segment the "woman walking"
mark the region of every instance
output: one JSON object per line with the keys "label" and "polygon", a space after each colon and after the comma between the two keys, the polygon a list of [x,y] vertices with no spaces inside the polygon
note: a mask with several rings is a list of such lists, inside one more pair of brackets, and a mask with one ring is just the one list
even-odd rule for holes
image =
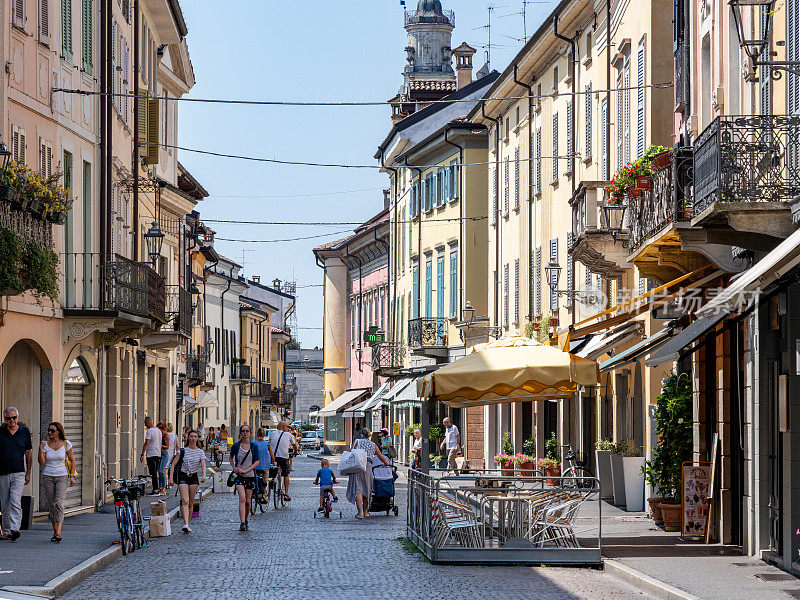
{"label": "woman walking", "polygon": [[346,493],[346,497],[348,501],[356,505],[357,511],[356,519],[362,519],[369,516],[369,504],[372,488],[372,458],[377,456],[384,465],[389,465],[388,461],[381,452],[379,447],[375,443],[369,439],[371,433],[367,428],[362,428],[361,432],[364,437],[355,440],[351,449],[361,449],[367,454],[366,470],[361,473],[350,474]]}
{"label": "woman walking", "polygon": [[[193,501],[195,497],[200,483],[205,482],[206,474],[206,459],[205,452],[198,447],[199,434],[192,429],[187,436],[188,445],[175,454],[170,466],[169,485],[178,484],[181,500],[181,514],[184,521],[183,533],[191,533],[190,522],[193,507]],[[202,475],[198,475],[200,467],[202,467]]]}
{"label": "woman walking", "polygon": [[159,422],[156,426],[161,433],[161,457],[159,465],[158,476],[159,489],[158,492],[161,496],[166,494],[167,475],[167,470],[169,463],[169,451],[170,439],[167,430],[167,426],[165,422]]}
{"label": "woman walking", "polygon": [[240,426],[239,433],[240,437],[239,442],[233,444],[230,453],[230,463],[236,476],[235,485],[239,500],[240,531],[245,531],[249,529],[248,519],[253,493],[256,487],[256,475],[255,471],[259,465],[259,449],[256,444],[251,443],[250,437],[251,433],[250,427],[246,424]]}
{"label": "woman walking", "polygon": [[[64,503],[67,485],[73,486],[77,474],[75,470],[75,461],[72,449],[72,444],[66,439],[64,429],[60,422],[51,422],[48,427],[48,439],[40,444],[38,456],[38,461],[41,467],[42,485],[50,510],[50,520],[52,524],[54,533],[51,542],[60,542],[62,538],[61,534],[64,517]],[[65,463],[66,458],[69,463],[69,472]]]}
{"label": "woman walking", "polygon": [[413,431],[414,440],[412,448],[412,456],[413,454],[411,469],[417,469],[421,465],[422,451],[422,445],[421,432],[418,428]]}

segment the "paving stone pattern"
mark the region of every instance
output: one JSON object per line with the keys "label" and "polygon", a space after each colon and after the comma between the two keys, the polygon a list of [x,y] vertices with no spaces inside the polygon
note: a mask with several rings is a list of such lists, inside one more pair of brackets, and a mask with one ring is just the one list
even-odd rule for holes
{"label": "paving stone pattern", "polygon": [[400,517],[380,515],[362,521],[354,520],[355,508],[344,500],[346,479],[337,487],[344,519],[312,518],[318,503],[318,489],[311,484],[320,462],[307,458],[297,458],[291,491],[293,498],[288,507],[251,517],[250,532],[239,532],[236,498],[231,494],[215,495],[203,503],[201,518],[192,521],[193,534],[182,534],[179,522],[171,538],[152,540],[149,548],[122,559],[94,575],[62,597],[67,600],[85,600],[133,598],[150,600],[212,597],[216,600],[256,598],[324,598],[328,600],[363,598],[394,599],[398,597],[434,599],[490,598],[494,600],[544,598],[553,600],[587,598],[639,599],[648,597],[598,570],[574,568],[483,567],[436,566],[406,549],[398,539],[404,536],[405,485],[397,485]]}

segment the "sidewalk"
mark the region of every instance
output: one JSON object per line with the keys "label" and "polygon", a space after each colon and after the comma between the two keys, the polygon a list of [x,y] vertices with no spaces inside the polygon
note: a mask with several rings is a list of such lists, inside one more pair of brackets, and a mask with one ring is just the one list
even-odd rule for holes
{"label": "sidewalk", "polygon": [[707,546],[698,542],[682,541],[677,533],[668,533],[655,525],[645,513],[628,513],[605,502],[603,509],[603,553],[606,572],[635,586],[656,597],[671,600],[687,599],[726,600],[733,598],[756,598],[760,600],[785,600],[791,597],[800,598],[800,580],[756,558],[743,556],[739,547],[716,545]]}
{"label": "sidewalk", "polygon": [[[34,521],[31,529],[23,532],[17,542],[0,541],[0,599],[5,597],[3,590],[30,591],[17,588],[41,588],[37,592],[55,588],[61,593],[92,573],[120,557],[121,552],[113,502],[102,505],[100,512],[79,514],[66,517],[62,529],[63,541],[58,544],[50,542],[52,527],[48,519]],[[180,501],[172,488],[165,497],[146,496],[141,500],[143,515],[150,516],[150,502],[161,500],[167,502],[167,512],[176,511]],[[160,539],[148,539],[148,544],[158,544]],[[210,480],[200,490],[210,490]]]}

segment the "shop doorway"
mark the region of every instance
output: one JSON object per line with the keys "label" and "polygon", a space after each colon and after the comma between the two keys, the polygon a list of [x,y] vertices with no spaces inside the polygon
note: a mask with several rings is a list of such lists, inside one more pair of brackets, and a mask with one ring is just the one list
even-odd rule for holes
{"label": "shop doorway", "polygon": [[769,446],[768,461],[769,501],[768,505],[770,526],[769,545],[769,550],[775,553],[779,556],[783,556],[783,467],[782,463],[783,449],[783,437],[779,432],[779,424],[778,405],[780,378],[778,361],[767,361],[768,376],[768,425],[770,434],[767,438]]}
{"label": "shop doorway", "polygon": [[66,436],[72,445],[73,455],[75,459],[75,470],[77,474],[74,486],[67,488],[64,508],[75,508],[83,505],[82,498],[84,467],[84,405],[86,389],[90,382],[89,376],[80,359],[75,359],[71,365],[65,378],[63,415],[62,422]]}

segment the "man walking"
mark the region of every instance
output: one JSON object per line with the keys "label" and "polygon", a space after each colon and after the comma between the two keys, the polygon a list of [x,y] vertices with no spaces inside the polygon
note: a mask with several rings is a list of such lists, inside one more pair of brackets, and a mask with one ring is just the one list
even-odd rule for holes
{"label": "man walking", "polygon": [[140,462],[144,462],[146,456],[148,470],[152,480],[152,491],[150,495],[155,496],[160,494],[158,492],[159,488],[158,473],[161,460],[161,454],[162,434],[160,430],[154,426],[153,419],[149,416],[145,418],[146,434],[140,457]]}
{"label": "man walking", "polygon": [[280,474],[284,479],[284,497],[288,502],[292,499],[288,496],[290,467],[289,460],[289,448],[293,447],[298,455],[299,449],[296,439],[289,431],[288,423],[285,421],[280,421],[277,430],[272,432],[269,441],[269,452],[272,465],[277,465],[280,469]]}
{"label": "man walking", "polygon": [[2,507],[2,522],[4,534],[0,539],[9,539],[15,542],[20,536],[20,530],[22,519],[22,506],[21,502],[24,486],[30,483],[32,460],[32,443],[30,431],[27,427],[20,426],[18,422],[18,410],[14,407],[7,407],[4,412],[4,422],[0,429],[0,507]]}
{"label": "man walking", "polygon": [[445,438],[439,447],[442,449],[447,449],[447,470],[453,470],[456,475],[459,475],[456,460],[460,444],[460,433],[457,427],[453,425],[449,417],[443,418],[443,424],[445,428]]}

